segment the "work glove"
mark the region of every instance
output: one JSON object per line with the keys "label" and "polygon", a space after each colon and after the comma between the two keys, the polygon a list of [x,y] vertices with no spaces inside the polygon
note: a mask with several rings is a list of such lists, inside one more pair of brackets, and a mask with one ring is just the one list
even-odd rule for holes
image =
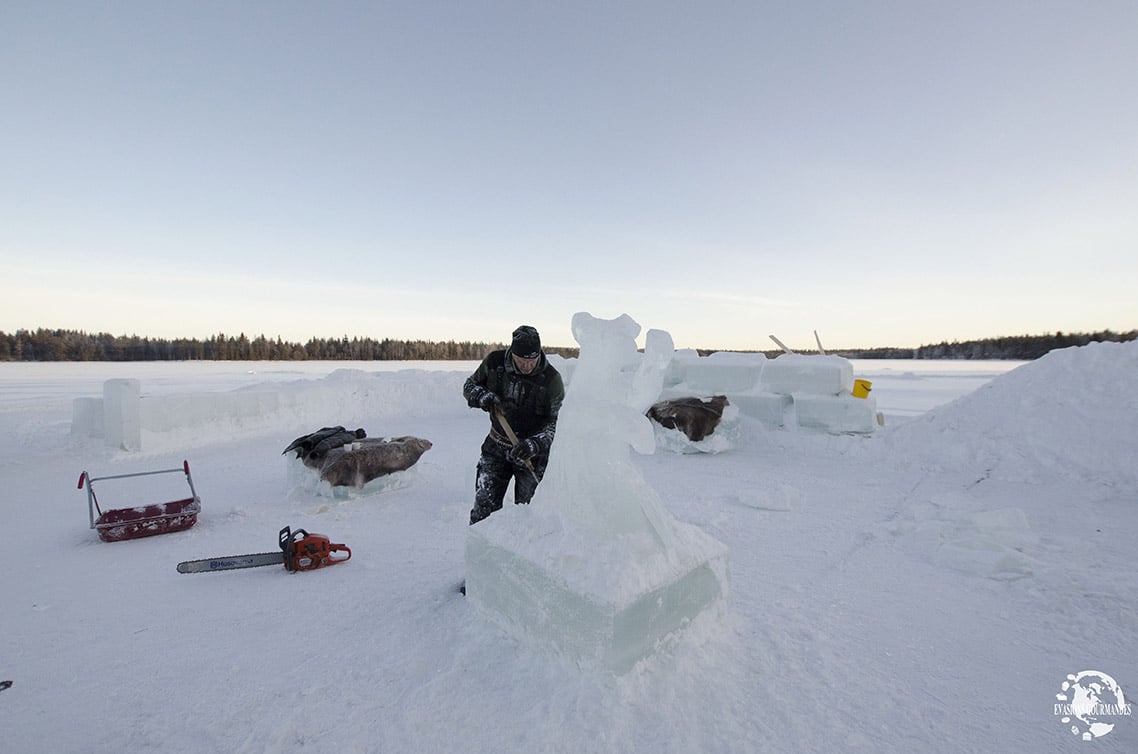
{"label": "work glove", "polygon": [[492,411],[494,406],[500,403],[500,398],[493,391],[486,391],[478,398],[478,406],[483,410],[488,412]]}
{"label": "work glove", "polygon": [[524,463],[536,455],[540,450],[540,446],[537,440],[533,438],[527,438],[515,444],[507,453],[507,458],[513,462]]}

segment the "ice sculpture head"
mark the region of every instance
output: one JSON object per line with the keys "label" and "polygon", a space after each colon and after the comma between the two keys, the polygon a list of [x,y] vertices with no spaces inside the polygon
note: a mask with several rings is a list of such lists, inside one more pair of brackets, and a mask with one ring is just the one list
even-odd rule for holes
{"label": "ice sculpture head", "polygon": [[609,400],[623,398],[623,393],[627,388],[621,384],[621,371],[635,365],[638,355],[635,340],[641,330],[640,325],[627,314],[613,320],[602,320],[581,311],[572,317],[572,332],[580,347],[579,362],[573,376],[574,391],[593,400]]}
{"label": "ice sculpture head", "polygon": [[572,317],[572,331],[580,347],[579,360],[562,410],[565,423],[559,426],[558,437],[592,451],[595,461],[609,463],[627,454],[627,444],[643,454],[654,451],[654,437],[647,419],[635,406],[630,405],[632,372],[641,363],[635,341],[641,326],[626,313],[614,320],[602,320],[582,311]]}
{"label": "ice sculpture head", "polygon": [[[653,383],[656,395],[668,361],[658,356],[666,350],[670,359],[671,338],[655,331],[649,340],[656,358],[641,358],[635,342],[641,326],[626,314],[614,320],[602,320],[584,312],[573,315],[572,331],[581,351],[559,416],[557,432],[546,475],[533,501],[536,506],[546,503],[556,506],[564,519],[586,526],[600,536],[614,536],[636,532],[651,533],[658,542],[666,542],[668,537],[658,497],[629,459],[629,446],[644,454],[654,450],[653,430],[640,404]],[[660,372],[659,382],[651,375]]]}

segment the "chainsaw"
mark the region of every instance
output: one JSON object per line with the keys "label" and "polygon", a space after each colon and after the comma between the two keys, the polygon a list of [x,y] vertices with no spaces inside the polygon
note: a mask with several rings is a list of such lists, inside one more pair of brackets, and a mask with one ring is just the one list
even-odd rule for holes
{"label": "chainsaw", "polygon": [[249,568],[281,564],[290,572],[313,570],[325,566],[341,563],[351,558],[351,549],[342,544],[331,543],[328,537],[318,534],[311,534],[303,529],[292,530],[286,526],[279,531],[280,551],[202,559],[182,562],[176,566],[179,573],[192,573]]}

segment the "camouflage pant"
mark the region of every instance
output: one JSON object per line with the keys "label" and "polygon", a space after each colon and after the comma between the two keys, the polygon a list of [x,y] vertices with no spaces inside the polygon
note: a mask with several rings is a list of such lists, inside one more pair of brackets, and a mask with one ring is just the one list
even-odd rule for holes
{"label": "camouflage pant", "polygon": [[534,473],[523,465],[512,462],[506,457],[507,449],[488,437],[483,442],[477,468],[475,502],[470,514],[470,523],[474,524],[501,509],[510,479],[514,480],[514,504],[529,504],[548,462],[548,454],[541,453],[531,459]]}

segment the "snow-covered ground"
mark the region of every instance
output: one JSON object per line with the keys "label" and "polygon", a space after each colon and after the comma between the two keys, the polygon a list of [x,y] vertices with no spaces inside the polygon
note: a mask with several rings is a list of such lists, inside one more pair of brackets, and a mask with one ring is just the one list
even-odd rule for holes
{"label": "snow-covered ground", "polygon": [[[1069,348],[1024,365],[929,362],[854,362],[857,377],[869,379],[887,426],[867,437],[766,430],[744,417],[738,446],[726,453],[633,456],[674,517],[698,526],[731,548],[727,621],[697,622],[673,648],[617,678],[549,656],[490,625],[457,593],[478,447],[486,429],[486,414],[466,408],[459,389],[472,364],[314,364],[0,364],[0,428],[8,439],[0,471],[0,517],[6,534],[0,593],[0,678],[14,683],[0,694],[0,732],[5,752],[1038,752],[1138,750],[1138,720],[1117,716],[1113,731],[1084,744],[1054,710],[1068,675],[1096,669],[1138,695],[1138,578],[1133,563],[1138,527],[1138,343]],[[355,413],[336,402],[315,426],[283,415],[277,424],[186,431],[128,454],[70,434],[71,398],[98,395],[107,377],[139,377],[145,395],[241,389],[269,383],[322,400],[326,383],[347,381],[361,390]],[[331,424],[365,428],[371,436],[417,435],[435,444],[399,486],[375,495],[335,500],[298,485],[282,449],[297,436]],[[85,491],[76,489],[81,470],[97,476],[180,466],[189,460],[204,512],[190,531],[107,544],[88,528]],[[353,548],[348,564],[292,575],[277,567],[184,576],[174,570],[180,560],[272,550],[284,524],[322,533]],[[126,482],[98,490],[105,507],[116,507],[139,489]]]}

